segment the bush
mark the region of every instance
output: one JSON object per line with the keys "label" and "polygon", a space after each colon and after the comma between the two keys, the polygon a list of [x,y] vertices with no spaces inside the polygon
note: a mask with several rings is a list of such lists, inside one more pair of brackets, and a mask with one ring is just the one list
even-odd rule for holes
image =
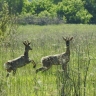
{"label": "bush", "polygon": [[18,24],[23,24],[24,25],[28,24],[41,25],[55,24],[59,24],[64,23],[64,21],[56,17],[53,18],[49,16],[46,16],[42,15],[44,16],[39,16],[39,17],[35,15],[31,15],[27,14],[29,15],[25,15],[21,16],[23,15],[19,16],[17,23],[18,21]]}
{"label": "bush", "polygon": [[86,24],[90,22],[90,18],[92,17],[91,13],[90,15],[87,10],[81,10],[77,12],[76,15],[76,20],[79,22]]}
{"label": "bush", "polygon": [[9,14],[8,3],[7,4],[4,0],[4,2],[0,2],[1,7],[0,5],[1,9],[0,7],[0,43],[2,41],[6,41],[8,37],[9,37],[16,32],[18,26],[16,24],[16,18],[18,18],[14,15]]}
{"label": "bush", "polygon": [[59,16],[63,18],[63,16],[65,16],[67,20],[67,23],[88,23],[90,20],[92,16],[85,8],[84,10],[84,3],[80,0],[70,0],[72,1],[67,0],[63,0],[63,2],[58,3],[57,12],[58,16]]}
{"label": "bush", "polygon": [[0,2],[1,7],[0,14],[0,38],[2,38],[6,32],[6,31],[8,28],[8,24],[10,20],[9,12],[8,8],[8,4],[5,2]]}

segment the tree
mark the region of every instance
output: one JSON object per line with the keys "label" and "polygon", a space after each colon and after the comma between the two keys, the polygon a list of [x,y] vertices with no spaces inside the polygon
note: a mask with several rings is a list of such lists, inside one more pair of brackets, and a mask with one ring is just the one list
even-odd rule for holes
{"label": "tree", "polygon": [[61,1],[63,2],[58,3],[57,7],[58,5],[57,9],[57,13],[59,17],[63,18],[63,16],[65,16],[67,20],[67,23],[87,23],[91,20],[89,19],[93,16],[84,8],[84,2],[83,2],[80,0],[70,0],[72,1],[66,0]]}
{"label": "tree", "polygon": [[9,13],[12,14],[18,14],[19,13],[20,14],[22,12],[23,2],[27,1],[25,0],[4,0],[8,3],[9,9]]}
{"label": "tree", "polygon": [[0,39],[4,40],[6,36],[7,38],[9,34],[10,35],[11,33],[15,33],[14,32],[13,30],[17,29],[17,25],[15,21],[17,20],[15,18],[16,16],[9,13],[9,10],[8,3],[2,0],[1,2],[0,0]]}
{"label": "tree", "polygon": [[57,3],[62,2],[62,0],[49,0],[55,4],[59,4]]}
{"label": "tree", "polygon": [[90,14],[92,14],[93,17],[91,18],[90,23],[96,23],[96,0],[82,0],[85,1],[84,5],[86,9],[87,9]]}
{"label": "tree", "polygon": [[3,36],[7,29],[7,26],[9,22],[10,18],[9,14],[8,5],[6,2],[2,2],[1,0],[0,5],[1,5],[0,8],[1,9],[0,12],[0,36]]}

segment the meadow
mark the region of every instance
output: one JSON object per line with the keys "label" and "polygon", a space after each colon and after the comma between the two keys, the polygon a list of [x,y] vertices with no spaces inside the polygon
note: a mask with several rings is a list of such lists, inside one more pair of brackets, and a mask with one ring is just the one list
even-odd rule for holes
{"label": "meadow", "polygon": [[[1,63],[0,70],[0,96],[96,96],[96,25],[90,25],[76,24],[78,25],[72,24],[62,24],[60,25],[51,25],[43,26],[33,25],[19,26],[18,29],[11,34],[5,38],[5,40],[1,42],[0,47],[0,65]],[[44,73],[40,72],[36,75],[35,70],[41,66],[42,66],[41,62],[41,58],[48,55],[57,54],[64,52],[65,52],[66,49],[65,42],[62,38],[62,36],[65,37],[73,37],[72,43],[71,41],[70,44],[70,50],[71,52],[70,57],[70,61],[68,64],[68,72],[67,77],[62,77],[62,69],[60,65],[56,66],[54,66],[45,72]],[[30,40],[33,51],[29,51],[29,57],[35,61],[37,65],[35,69],[34,69],[32,64],[31,63],[23,67],[20,68],[19,67],[15,76],[12,75],[12,72],[8,78],[6,78],[6,71],[4,68],[4,63],[23,54],[24,50],[24,45],[21,43],[25,40]],[[64,95],[62,95],[62,85],[65,86],[64,87],[63,92],[64,90]],[[63,81],[63,85],[62,83],[62,79]]]}

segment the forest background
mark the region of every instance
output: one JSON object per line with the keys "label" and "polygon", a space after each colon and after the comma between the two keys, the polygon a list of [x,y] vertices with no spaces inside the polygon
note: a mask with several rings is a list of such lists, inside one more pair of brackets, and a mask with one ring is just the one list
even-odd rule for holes
{"label": "forest background", "polygon": [[[14,0],[0,0],[0,34],[5,32],[8,26],[10,21],[12,22],[14,19],[15,23],[26,25],[27,24],[43,25],[54,24],[68,23],[67,24],[71,23],[80,24],[95,24],[96,22],[96,0]],[[13,18],[13,20],[11,19]]]}

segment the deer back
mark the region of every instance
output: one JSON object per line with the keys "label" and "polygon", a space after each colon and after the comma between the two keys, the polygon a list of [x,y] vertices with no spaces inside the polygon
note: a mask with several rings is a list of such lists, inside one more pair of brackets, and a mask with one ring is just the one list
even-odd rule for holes
{"label": "deer back", "polygon": [[9,61],[6,63],[5,64],[5,68],[7,69],[11,67],[13,69],[14,69],[24,66],[29,63],[31,62],[28,57],[26,60],[25,56],[21,56],[19,57]]}

